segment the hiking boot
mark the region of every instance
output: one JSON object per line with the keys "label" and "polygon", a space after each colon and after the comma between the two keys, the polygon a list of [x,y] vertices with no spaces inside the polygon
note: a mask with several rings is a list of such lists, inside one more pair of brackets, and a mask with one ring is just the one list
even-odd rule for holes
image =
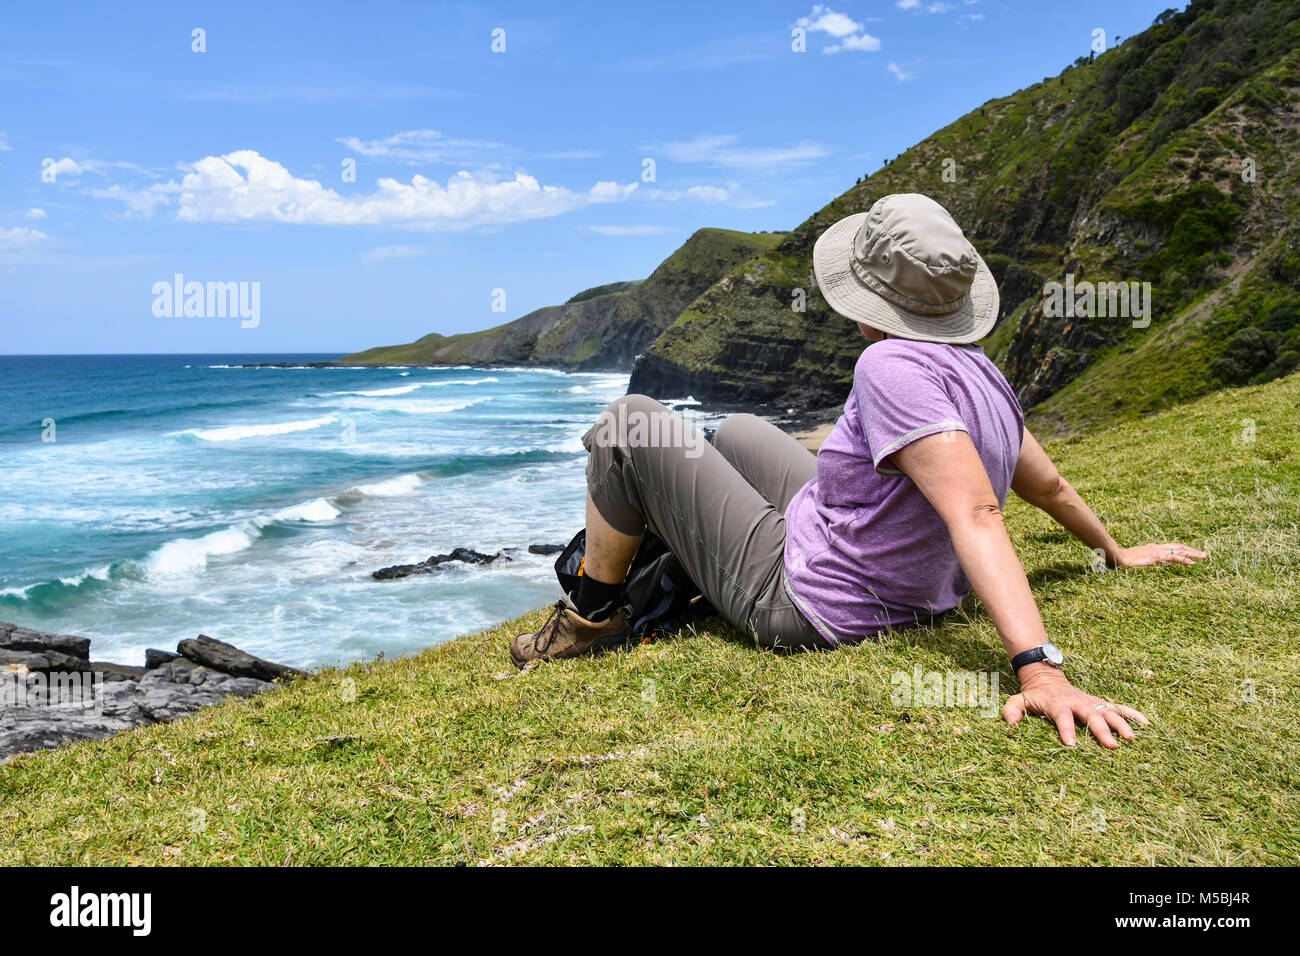
{"label": "hiking boot", "polygon": [[529,661],[572,658],[595,653],[629,643],[631,639],[630,608],[621,607],[605,621],[593,622],[580,616],[573,601],[567,596],[557,600],[549,617],[537,632],[517,635],[511,643],[510,652],[513,662],[522,669]]}

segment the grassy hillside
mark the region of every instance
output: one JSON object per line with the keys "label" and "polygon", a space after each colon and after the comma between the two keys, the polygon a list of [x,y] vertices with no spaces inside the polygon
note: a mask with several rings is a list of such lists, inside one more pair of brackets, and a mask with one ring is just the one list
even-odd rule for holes
{"label": "grassy hillside", "polygon": [[[811,266],[811,246],[826,226],[892,192],[925,192],[947,206],[985,257],[1000,283],[1003,322],[987,343],[1028,407],[1036,407],[1040,428],[1062,432],[1151,412],[1228,385],[1267,380],[1297,367],[1300,356],[1300,5],[1282,0],[1196,0],[1182,13],[1164,13],[1150,29],[1091,60],[1082,58],[1055,77],[980,107],[903,153],[809,218],[768,253],[739,266],[694,302],[657,340],[634,372],[632,387],[639,391],[817,406],[843,400],[861,344],[852,325],[832,312],[817,292]],[[1080,281],[1151,281],[1153,314],[1149,329],[1134,329],[1127,319],[1050,318],[1042,310],[1043,285],[1068,273]],[[798,289],[808,291],[807,312],[791,310]]]}
{"label": "grassy hillside", "polygon": [[1300,860],[1300,735],[1295,690],[1300,684],[1300,440],[1300,375],[1263,386],[1224,391],[1169,413],[1049,446],[1063,469],[1123,543],[1179,538],[1211,553],[1200,567],[1088,573],[1091,556],[1043,515],[1013,501],[1008,521],[1052,635],[1071,654],[1070,674],[1089,691],[1141,707],[1155,722],[1132,744],[1110,753],[1086,738],[1067,751],[1044,720],[1029,719],[1019,729],[967,710],[893,705],[891,675],[901,671],[996,671],[1003,700],[1017,688],[990,622],[971,599],[946,622],[833,653],[778,658],[716,621],[667,641],[598,659],[549,664],[521,675],[506,656],[509,635],[541,621],[542,613],[407,658],[331,670],[252,700],[229,702],[188,721],[20,758],[0,769],[0,862],[33,864],[724,863],[1017,864],[1294,864]]}
{"label": "grassy hillside", "polygon": [[747,233],[718,229],[700,229],[645,280],[617,282],[582,291],[562,305],[545,307],[514,321],[482,331],[446,336],[434,332],[406,345],[374,348],[340,359],[350,364],[418,364],[535,365],[583,369],[630,368],[634,359],[699,294],[735,266],[774,246],[784,233]]}

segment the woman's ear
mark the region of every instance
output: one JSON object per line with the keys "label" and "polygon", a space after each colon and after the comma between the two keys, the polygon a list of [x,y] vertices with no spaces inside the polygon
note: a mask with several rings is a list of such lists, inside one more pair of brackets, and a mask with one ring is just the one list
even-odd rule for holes
{"label": "woman's ear", "polygon": [[863,336],[872,342],[879,342],[886,338],[886,334],[879,330],[858,321],[858,327]]}

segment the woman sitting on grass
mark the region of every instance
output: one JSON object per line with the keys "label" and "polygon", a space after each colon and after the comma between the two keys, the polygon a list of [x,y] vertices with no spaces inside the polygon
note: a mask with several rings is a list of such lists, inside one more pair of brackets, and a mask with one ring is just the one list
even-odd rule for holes
{"label": "woman sitting on grass", "polygon": [[1023,689],[1002,708],[1005,720],[1016,725],[1027,712],[1053,719],[1063,744],[1074,745],[1076,720],[1108,748],[1135,736],[1128,722],[1150,723],[1138,710],[1099,699],[1073,687],[1062,671],[1062,652],[1049,641],[1027,579],[1003,524],[1008,489],[1044,511],[1115,567],[1193,562],[1207,555],[1176,542],[1121,549],[1029,433],[1011,386],[975,342],[990,332],[998,314],[999,294],[989,269],[943,206],[920,194],[896,194],[832,225],[816,242],[813,267],[824,298],[872,341],[859,359],[843,414],[816,457],[774,426],[752,415],[734,415],[721,422],[711,447],[680,420],[672,433],[688,439],[670,443],[643,440],[672,412],[642,394],[616,399],[582,440],[589,451],[585,570],[577,594],[563,597],[539,632],[516,636],[510,648],[515,664],[591,653],[627,642],[631,626],[620,588],[647,525],[666,542],[715,609],[772,649],[828,649],[862,641],[884,630],[926,622],[958,605],[973,586],[996,626]]}

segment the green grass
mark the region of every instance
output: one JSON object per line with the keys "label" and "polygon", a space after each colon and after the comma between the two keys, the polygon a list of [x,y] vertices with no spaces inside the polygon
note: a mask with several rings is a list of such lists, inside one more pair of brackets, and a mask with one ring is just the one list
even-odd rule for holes
{"label": "green grass", "polygon": [[[540,622],[541,613],[406,658],[331,670],[249,701],[231,701],[187,721],[19,758],[0,771],[0,862],[36,864],[758,863],[983,864],[1295,864],[1300,856],[1300,767],[1295,690],[1300,684],[1300,442],[1295,427],[1300,375],[1266,385],[1220,393],[1162,415],[1050,446],[1061,467],[1123,542],[1180,539],[1210,552],[1199,567],[1087,573],[1090,555],[1041,514],[1013,502],[1008,521],[1053,637],[1072,655],[1068,673],[1089,691],[1143,708],[1155,724],[1112,753],[1085,736],[1074,750],[1061,747],[1047,722],[1030,718],[1019,729],[964,709],[901,708],[890,703],[891,674],[912,669],[998,671],[1003,699],[1017,689],[991,624],[972,599],[945,622],[832,653],[780,657],[759,650],[717,621],[670,640],[597,659],[555,663],[518,674],[505,653],[510,634]],[[1254,422],[1254,441],[1243,442],[1243,418]]]}

